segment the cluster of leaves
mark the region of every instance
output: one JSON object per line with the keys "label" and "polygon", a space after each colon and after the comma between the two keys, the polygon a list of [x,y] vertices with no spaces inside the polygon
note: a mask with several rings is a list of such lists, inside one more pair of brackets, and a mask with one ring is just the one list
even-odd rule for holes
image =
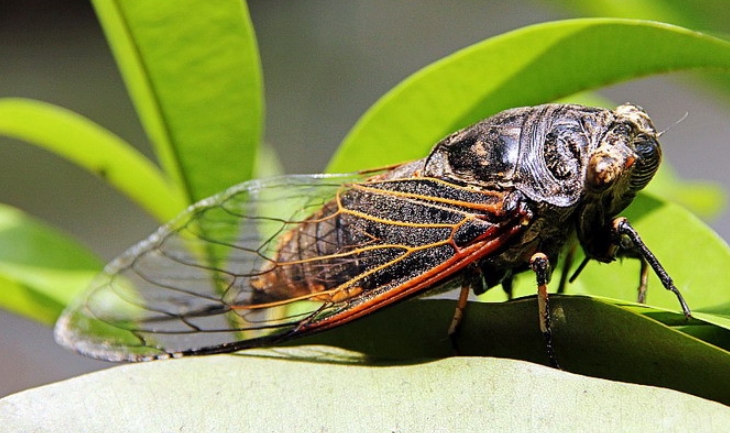
{"label": "cluster of leaves", "polygon": [[[192,202],[246,180],[266,166],[260,152],[263,108],[261,73],[255,37],[245,5],[237,0],[212,3],[186,0],[174,4],[95,0],[95,6],[145,130],[155,150],[161,168],[136,152],[121,138],[76,114],[34,100],[0,99],[0,132],[48,149],[100,176],[163,223]],[[632,78],[687,69],[730,69],[730,42],[671,25],[627,19],[577,19],[530,26],[477,43],[418,71],[380,99],[355,125],[326,169],[332,172],[360,170],[423,157],[437,140],[453,131],[507,108],[559,100],[586,101],[571,95]],[[624,301],[635,298],[636,273],[596,266],[587,270],[577,291],[591,297],[556,297],[556,337],[562,362],[570,371],[674,388],[730,404],[730,292],[725,288],[730,276],[730,252],[724,242],[687,210],[649,193],[640,197],[628,213],[644,238],[679,283],[696,317],[687,323],[677,312],[676,300],[653,281],[650,307]],[[0,306],[46,323],[51,323],[101,266],[95,257],[76,242],[13,208],[0,207]],[[344,346],[376,359],[407,360],[449,356],[441,336],[453,306],[438,302],[415,302],[357,324],[308,342]],[[522,352],[527,345],[513,343],[539,336],[531,299],[512,303],[479,305],[470,310],[462,347],[466,353],[495,355],[544,362],[540,355]],[[668,180],[652,185],[659,193],[680,189],[666,187]],[[666,237],[666,227],[684,228]],[[367,329],[381,331],[366,339]],[[267,398],[247,395],[249,402]],[[689,376],[688,371],[701,371],[703,375]],[[658,375],[645,366],[657,366]],[[691,260],[682,254],[692,250]]]}

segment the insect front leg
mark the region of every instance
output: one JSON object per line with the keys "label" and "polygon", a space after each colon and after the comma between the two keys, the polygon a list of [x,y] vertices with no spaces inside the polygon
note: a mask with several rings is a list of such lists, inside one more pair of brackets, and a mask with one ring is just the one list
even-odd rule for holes
{"label": "insect front leg", "polygon": [[530,260],[530,266],[536,276],[538,295],[537,293],[539,317],[539,327],[545,338],[548,357],[550,364],[556,368],[560,368],[555,355],[552,338],[551,319],[548,296],[547,287],[550,277],[550,265],[548,257],[542,253],[535,253]]}
{"label": "insect front leg", "polygon": [[[630,253],[635,254],[652,268],[664,287],[676,295],[684,315],[687,319],[691,318],[691,312],[688,305],[668,274],[656,257],[648,248],[641,239],[637,232],[630,224],[626,218],[620,217],[613,220],[612,225],[612,239],[615,245],[622,248]],[[639,290],[639,296],[642,296],[642,290],[646,292],[646,283],[644,277],[645,272],[642,268],[642,279]],[[629,241],[630,245],[625,244],[624,239]],[[647,266],[641,265],[644,269]]]}

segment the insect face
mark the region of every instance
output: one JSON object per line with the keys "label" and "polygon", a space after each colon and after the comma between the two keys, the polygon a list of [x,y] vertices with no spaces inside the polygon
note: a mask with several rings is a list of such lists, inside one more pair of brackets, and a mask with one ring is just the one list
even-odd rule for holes
{"label": "insect face", "polygon": [[611,261],[618,252],[611,247],[612,240],[605,238],[606,230],[600,230],[629,205],[639,191],[645,187],[657,171],[661,160],[661,151],[657,138],[656,130],[651,120],[642,108],[632,104],[623,104],[614,111],[614,118],[589,154],[586,166],[585,183],[585,194],[579,211],[578,226],[578,236],[585,250],[590,257],[602,261]]}
{"label": "insect face", "polygon": [[[651,121],[642,109],[634,105],[628,104],[619,107],[616,111],[616,119],[596,148],[590,153],[586,176],[586,186],[591,193],[601,194],[610,189],[614,189],[614,195],[618,196],[616,202],[622,202],[622,195],[628,195],[627,200],[633,199],[631,195],[644,188],[657,171],[661,158],[661,152],[657,139],[657,135]],[[615,212],[623,209],[609,209]]]}

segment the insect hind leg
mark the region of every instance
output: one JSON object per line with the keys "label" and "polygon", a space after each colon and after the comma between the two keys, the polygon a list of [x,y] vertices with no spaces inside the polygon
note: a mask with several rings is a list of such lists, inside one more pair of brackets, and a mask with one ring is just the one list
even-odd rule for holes
{"label": "insect hind leg", "polygon": [[468,299],[471,288],[470,286],[465,284],[460,289],[458,300],[448,331],[448,336],[451,343],[454,354],[459,355],[458,338],[457,340],[459,328],[464,317],[468,303]]}
{"label": "insect hind leg", "polygon": [[465,316],[470,292],[473,291],[477,294],[483,293],[485,284],[484,277],[482,270],[475,266],[470,266],[467,273],[463,277],[457,303],[447,334],[452,346],[455,355],[459,355],[458,338],[458,334],[460,326]]}

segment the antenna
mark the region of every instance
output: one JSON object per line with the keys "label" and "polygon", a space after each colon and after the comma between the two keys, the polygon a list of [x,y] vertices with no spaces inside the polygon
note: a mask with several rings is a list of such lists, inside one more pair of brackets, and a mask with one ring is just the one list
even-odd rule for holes
{"label": "antenna", "polygon": [[685,111],[685,114],[678,120],[673,124],[668,127],[662,131],[657,133],[657,138],[661,137],[662,135],[670,130],[683,121],[688,117],[689,113]]}

